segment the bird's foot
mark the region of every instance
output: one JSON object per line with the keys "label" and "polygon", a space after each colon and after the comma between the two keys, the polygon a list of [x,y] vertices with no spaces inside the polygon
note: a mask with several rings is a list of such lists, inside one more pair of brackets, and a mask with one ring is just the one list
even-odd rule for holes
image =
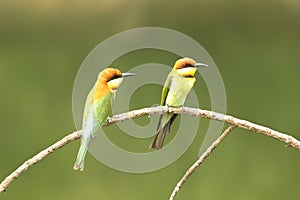
{"label": "bird's foot", "polygon": [[165,105],[167,109],[168,114],[169,113],[173,112],[172,111],[172,107],[171,107],[167,104]]}

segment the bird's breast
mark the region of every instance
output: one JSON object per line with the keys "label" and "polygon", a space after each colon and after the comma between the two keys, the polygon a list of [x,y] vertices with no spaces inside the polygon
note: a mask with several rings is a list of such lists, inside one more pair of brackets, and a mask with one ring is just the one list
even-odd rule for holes
{"label": "bird's breast", "polygon": [[166,104],[170,106],[181,106],[183,105],[188,94],[193,86],[195,82],[195,78],[185,78],[179,77],[175,79],[171,82],[171,83],[168,94],[166,100]]}

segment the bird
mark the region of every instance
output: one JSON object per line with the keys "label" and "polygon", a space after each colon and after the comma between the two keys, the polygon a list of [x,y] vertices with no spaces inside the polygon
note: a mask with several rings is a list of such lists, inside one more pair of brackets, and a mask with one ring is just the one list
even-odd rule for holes
{"label": "bird", "polygon": [[98,74],[97,80],[93,87],[89,93],[86,99],[83,116],[82,127],[82,132],[81,143],[73,169],[83,171],[84,167],[84,162],[87,151],[89,146],[93,140],[96,136],[97,131],[104,125],[107,120],[112,108],[112,100],[124,77],[134,76],[137,74],[131,73],[123,73],[119,70],[114,68],[106,68]]}
{"label": "bird", "polygon": [[[189,58],[181,58],[175,62],[174,66],[171,71],[168,75],[163,87],[161,96],[161,100],[160,105],[163,106],[179,107],[183,105],[188,94],[196,81],[194,76],[196,71],[197,71],[197,67],[206,67],[209,65],[202,63],[196,63],[193,59]],[[151,141],[150,148],[158,150],[162,148],[165,138],[166,134],[170,132],[170,128],[177,116],[177,114],[168,113],[160,115],[155,138]]]}

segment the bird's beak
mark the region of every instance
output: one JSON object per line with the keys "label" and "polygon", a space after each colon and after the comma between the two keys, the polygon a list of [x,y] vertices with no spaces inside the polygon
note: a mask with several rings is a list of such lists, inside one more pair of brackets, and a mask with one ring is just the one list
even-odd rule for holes
{"label": "bird's beak", "polygon": [[196,63],[192,66],[197,67],[208,67],[208,65],[203,63]]}
{"label": "bird's beak", "polygon": [[136,76],[138,74],[130,73],[122,73],[122,78],[125,77],[132,76]]}

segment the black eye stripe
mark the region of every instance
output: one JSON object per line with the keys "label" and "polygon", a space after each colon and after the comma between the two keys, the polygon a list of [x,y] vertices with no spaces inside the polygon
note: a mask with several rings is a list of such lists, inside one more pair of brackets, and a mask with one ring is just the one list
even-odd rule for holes
{"label": "black eye stripe", "polygon": [[107,80],[110,81],[121,77],[121,75],[114,75]]}
{"label": "black eye stripe", "polygon": [[193,65],[189,64],[185,64],[183,65],[179,68],[177,69],[181,69],[189,67],[195,67]]}
{"label": "black eye stripe", "polygon": [[195,67],[194,66],[190,64],[187,64],[182,67],[184,68],[191,67]]}

